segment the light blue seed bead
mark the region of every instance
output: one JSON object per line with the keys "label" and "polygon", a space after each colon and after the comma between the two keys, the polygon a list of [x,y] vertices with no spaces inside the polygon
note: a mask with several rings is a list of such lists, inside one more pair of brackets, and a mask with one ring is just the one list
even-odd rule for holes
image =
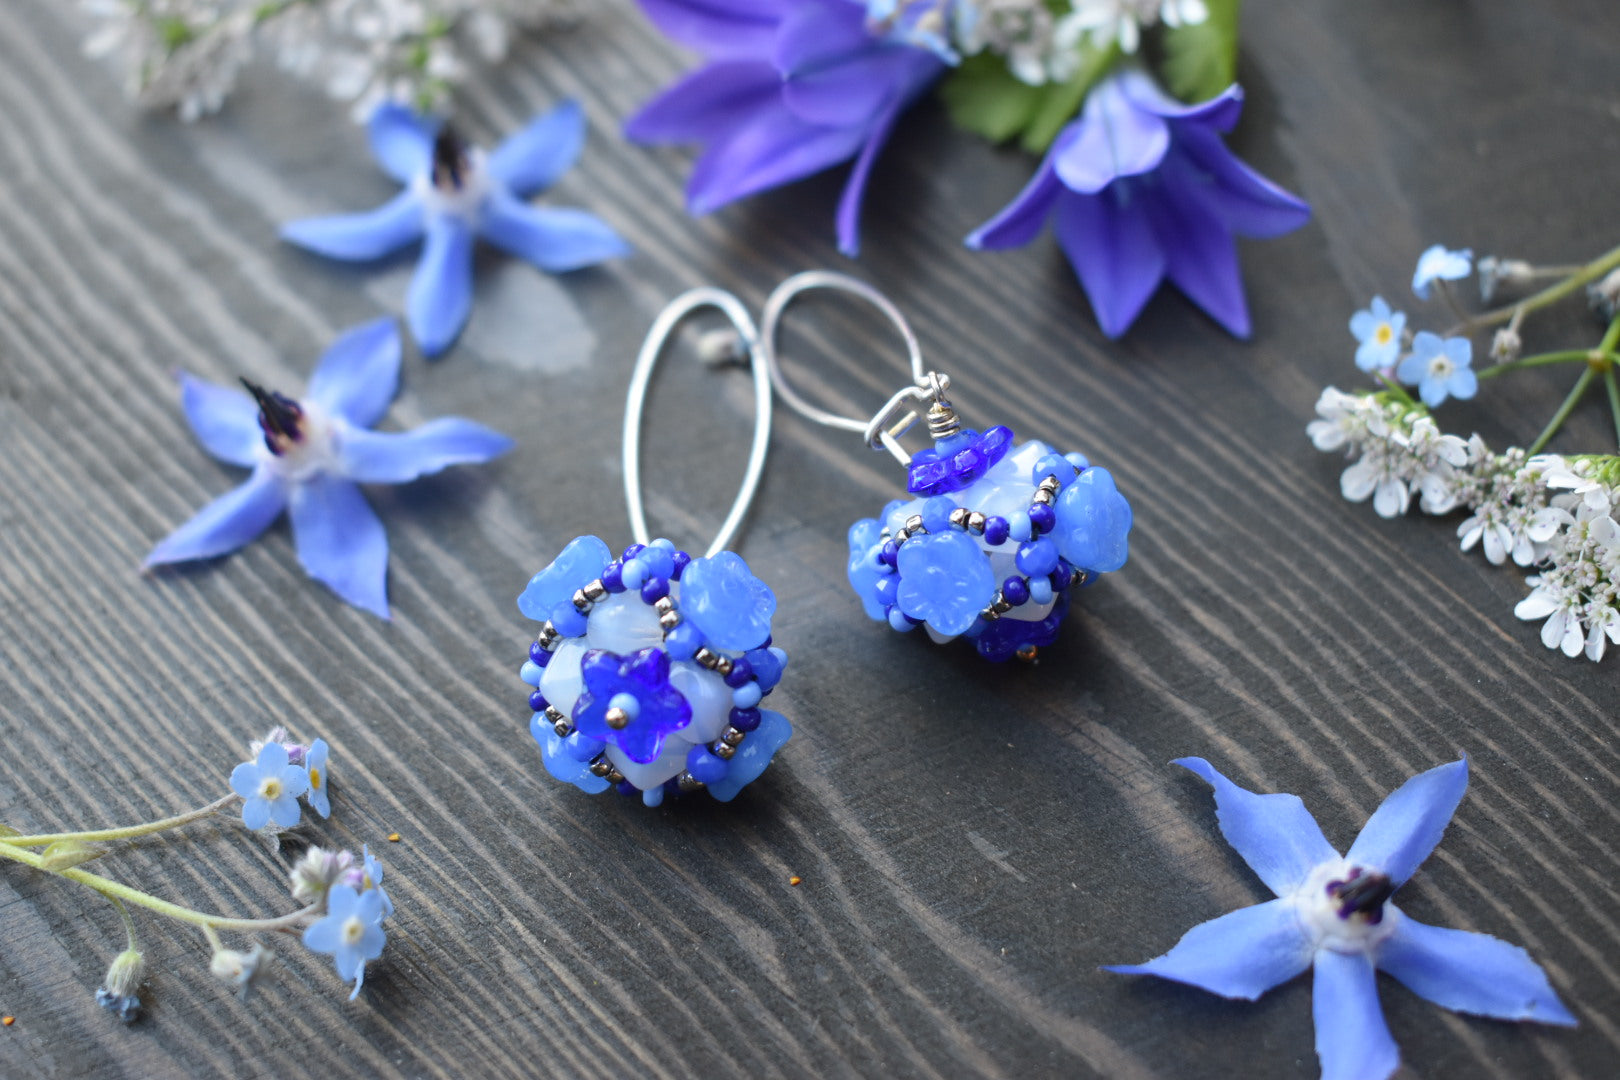
{"label": "light blue seed bead", "polygon": [[1048,476],[1055,476],[1060,484],[1064,484],[1073,479],[1074,471],[1072,464],[1064,457],[1055,453],[1043,456],[1034,467],[1031,477],[1031,483],[1038,484]]}
{"label": "light blue seed bead", "polygon": [[651,541],[647,546],[649,548],[659,548],[671,554],[676,550],[673,541],[667,538],[660,537]]}
{"label": "light blue seed bead", "polygon": [[931,533],[939,533],[950,527],[950,514],[956,507],[955,501],[946,496],[935,496],[924,501],[921,511],[924,527]]}
{"label": "light blue seed bead", "polygon": [[638,698],[632,694],[621,692],[610,697],[608,705],[609,709],[618,709],[622,711],[632,720],[636,719],[640,712],[641,704]]}
{"label": "light blue seed bead", "polygon": [[672,629],[665,638],[664,647],[672,660],[689,660],[703,644],[702,633],[690,623],[681,623]]}
{"label": "light blue seed bead", "polygon": [[668,579],[673,572],[674,561],[672,552],[660,546],[655,542],[637,556],[636,560],[644,565],[648,576],[654,576]]}
{"label": "light blue seed bead", "polygon": [[586,633],[587,617],[576,609],[571,602],[565,602],[554,609],[550,617],[550,621],[559,634],[565,637],[577,637]]}
{"label": "light blue seed bead", "polygon": [[911,623],[897,606],[889,610],[888,617],[891,627],[900,632],[908,632],[912,630],[915,624]]}
{"label": "light blue seed bead", "polygon": [[624,563],[621,576],[626,589],[632,591],[638,590],[647,577],[648,568],[639,555]]}
{"label": "light blue seed bead", "polygon": [[1028,586],[1031,602],[1038,605],[1050,604],[1054,598],[1054,591],[1048,578],[1030,579]]}
{"label": "light blue seed bead", "polygon": [[662,784],[658,784],[651,788],[643,791],[641,796],[645,807],[656,807],[660,805],[664,799],[664,788]]}
{"label": "light blue seed bead", "polygon": [[1089,461],[1084,455],[1077,452],[1072,452],[1065,455],[1066,460],[1078,470],[1082,470],[1089,467]]}
{"label": "light blue seed bead", "polygon": [[525,661],[520,671],[520,678],[528,685],[538,687],[540,681],[544,674],[544,669],[539,666],[532,661]]}
{"label": "light blue seed bead", "polygon": [[758,704],[762,697],[762,692],[758,683],[752,680],[733,690],[733,705],[738,708],[751,708]]}
{"label": "light blue seed bead", "polygon": [[1020,542],[1028,541],[1032,534],[1032,525],[1028,513],[1024,511],[1016,511],[1007,515],[1010,538]]}

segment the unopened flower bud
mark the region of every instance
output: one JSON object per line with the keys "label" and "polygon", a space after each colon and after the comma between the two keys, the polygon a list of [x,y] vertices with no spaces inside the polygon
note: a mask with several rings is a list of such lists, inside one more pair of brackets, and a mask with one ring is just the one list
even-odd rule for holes
{"label": "unopened flower bud", "polygon": [[211,975],[228,984],[245,1000],[249,995],[254,984],[268,966],[270,955],[262,945],[255,943],[249,952],[243,952],[236,950],[222,949],[214,953],[210,963]]}
{"label": "unopened flower bud", "polygon": [[258,755],[265,745],[272,743],[282,743],[287,739],[288,734],[285,728],[279,726],[271,728],[263,738],[250,741],[249,746],[249,759],[256,759]]}
{"label": "unopened flower bud", "polygon": [[1510,327],[1499,328],[1491,341],[1490,355],[1493,362],[1497,364],[1507,363],[1517,359],[1522,351],[1522,341],[1518,332]]}
{"label": "unopened flower bud", "polygon": [[1620,311],[1620,269],[1615,269],[1598,281],[1587,286],[1588,304],[1604,323],[1612,321]]}
{"label": "unopened flower bud", "polygon": [[1520,287],[1534,280],[1535,270],[1527,261],[1515,259],[1500,259],[1495,256],[1484,256],[1476,265],[1482,302],[1487,305],[1491,304],[1497,289],[1501,287]]}
{"label": "unopened flower bud", "polygon": [[349,851],[331,852],[313,845],[290,871],[292,896],[300,902],[307,904],[323,901],[332,885],[339,883],[354,864],[354,855]]}
{"label": "unopened flower bud", "polygon": [[110,965],[102,985],[96,992],[95,999],[97,1004],[112,1013],[123,1023],[131,1023],[139,1017],[141,1004],[138,994],[139,987],[144,978],[144,958],[141,952],[131,949],[119,954]]}

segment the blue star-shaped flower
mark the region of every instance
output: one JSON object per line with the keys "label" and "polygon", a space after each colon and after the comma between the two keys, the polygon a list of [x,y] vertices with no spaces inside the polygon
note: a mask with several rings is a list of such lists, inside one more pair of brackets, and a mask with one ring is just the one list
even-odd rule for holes
{"label": "blue star-shaped flower", "polygon": [[308,789],[305,796],[311,807],[324,818],[330,817],[331,808],[327,780],[328,780],[327,767],[330,749],[324,739],[316,738],[306,752],[304,761],[308,779]]}
{"label": "blue star-shaped flower", "polygon": [[770,588],[752,574],[745,560],[733,552],[724,551],[714,556],[695,559],[684,570],[680,583],[679,603],[683,617],[699,629],[713,648],[732,651],[745,651],[757,647],[769,636],[771,619],[776,609],[776,600]]}
{"label": "blue star-shaped flower", "polygon": [[1457,280],[1467,276],[1472,270],[1472,249],[1452,251],[1441,245],[1433,245],[1422,253],[1416,266],[1412,283],[1413,292],[1421,299],[1429,299],[1432,283],[1437,280]]}
{"label": "blue star-shaped flower", "polygon": [[644,764],[658,759],[665,736],[688,725],[692,717],[691,707],[685,697],[669,683],[670,665],[669,655],[659,648],[646,648],[624,657],[604,650],[588,650],[581,662],[583,689],[573,709],[574,724],[585,738],[615,743],[632,761]]}
{"label": "blue star-shaped flower", "polygon": [[1107,967],[1116,973],[1153,975],[1196,986],[1226,997],[1251,1000],[1314,965],[1313,1015],[1324,1080],[1383,1080],[1395,1071],[1400,1057],[1384,1021],[1375,986],[1375,970],[1384,970],[1421,996],[1448,1009],[1489,1017],[1572,1026],[1577,1022],[1550,987],[1543,972],[1524,950],[1488,935],[1428,926],[1407,916],[1389,901],[1438,843],[1467,786],[1466,758],[1414,776],[1384,800],[1342,859],[1296,795],[1259,795],[1236,786],[1200,757],[1176,761],[1213,785],[1221,833],[1279,898],[1230,913],[1192,928],[1168,953],[1143,964]]}
{"label": "blue star-shaped flower", "polygon": [[345,601],[387,619],[386,576],[388,545],[384,528],[356,483],[403,483],[452,465],[486,462],[514,446],[506,436],[461,417],[438,418],[408,432],[374,432],[367,429],[381,418],[397,390],[402,345],[393,319],[385,318],[350,330],[338,338],[318,362],[304,398],[295,400],[247,383],[252,396],[182,375],[182,403],[190,426],[205,450],[220,460],[254,470],[245,483],[213,501],[158,544],[145,561],[145,567],[224,555],[255,539],[285,510],[289,513],[299,560],[308,574],[333,589]]}
{"label": "blue star-shaped flower", "polygon": [[981,478],[1007,454],[1015,434],[1008,428],[998,425],[987,430],[982,434],[972,430],[965,430],[937,441],[934,447],[923,449],[913,456],[908,468],[908,492],[921,496],[934,496],[962,490]]}
{"label": "blue star-shaped flower", "polygon": [[586,121],[579,103],[570,101],[539,117],[488,154],[462,143],[450,127],[395,104],[383,104],[373,113],[368,128],[372,150],[383,170],[407,188],[383,206],[365,213],[312,218],[287,223],[280,233],[286,240],[326,256],[351,261],[374,260],[423,239],[422,253],[407,296],[407,322],[425,356],[434,357],[446,350],[459,333],[472,309],[472,241],[478,236],[552,274],[578,269],[630,252],[627,244],[598,217],[577,209],[532,206],[523,200],[556,182],[574,163],[583,145]]}
{"label": "blue star-shaped flower", "polygon": [[914,536],[899,548],[897,555],[898,586],[896,600],[901,611],[910,618],[922,620],[941,635],[953,636],[965,633],[995,596],[996,581],[983,551],[966,533],[953,530]]}
{"label": "blue star-shaped flower", "polygon": [[1400,353],[1406,320],[1405,313],[1393,311],[1381,296],[1374,296],[1369,308],[1356,312],[1350,320],[1349,328],[1360,344],[1354,358],[1359,369],[1370,372],[1394,365]]}
{"label": "blue star-shaped flower", "polygon": [[306,929],[302,939],[305,946],[317,953],[332,955],[340,979],[355,981],[350,1001],[357,997],[363,983],[365,963],[380,957],[386,943],[386,932],[381,928],[383,896],[378,888],[360,891],[346,883],[332,886],[327,898],[327,914]]}
{"label": "blue star-shaped flower", "polygon": [[1466,400],[1475,396],[1478,386],[1477,375],[1471,370],[1472,348],[1471,341],[1465,337],[1444,338],[1429,331],[1421,331],[1414,337],[1412,352],[1397,367],[1397,377],[1406,384],[1419,386],[1419,396],[1430,409],[1439,406],[1449,396]]}
{"label": "blue star-shaped flower", "polygon": [[285,745],[272,741],[261,749],[255,761],[239,763],[231,773],[230,784],[233,791],[243,799],[242,815],[245,826],[254,831],[272,821],[281,828],[291,828],[297,825],[301,816],[297,800],[309,789],[309,778],[305,768],[291,763]]}

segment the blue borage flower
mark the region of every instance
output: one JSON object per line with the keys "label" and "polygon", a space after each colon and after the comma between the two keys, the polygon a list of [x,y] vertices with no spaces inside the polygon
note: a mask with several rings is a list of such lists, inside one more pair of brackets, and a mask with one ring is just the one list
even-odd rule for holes
{"label": "blue borage flower", "polygon": [[1192,928],[1168,953],[1142,964],[1106,967],[1117,973],[1151,975],[1203,988],[1224,997],[1251,1000],[1313,966],[1316,1043],[1324,1080],[1383,1080],[1396,1070],[1400,1056],[1383,1018],[1375,983],[1375,970],[1384,970],[1422,997],[1451,1010],[1496,1018],[1572,1026],[1577,1023],[1526,951],[1489,935],[1428,926],[1404,914],[1390,900],[1438,843],[1467,787],[1466,758],[1416,775],[1384,800],[1343,858],[1329,843],[1299,798],[1284,794],[1259,795],[1236,786],[1200,757],[1175,761],[1213,785],[1221,833],[1279,899],[1241,909]]}
{"label": "blue borage flower", "polygon": [[305,767],[291,763],[285,746],[272,741],[263,746],[254,761],[240,763],[232,771],[230,781],[232,791],[243,799],[242,815],[244,824],[250,829],[257,830],[272,822],[283,829],[297,826],[301,816],[297,800],[309,790],[309,777]]}
{"label": "blue borage flower", "polygon": [[386,934],[380,925],[384,918],[382,893],[375,889],[361,891],[348,884],[338,884],[331,887],[327,895],[327,914],[304,930],[302,939],[305,946],[315,952],[332,955],[337,972],[344,981],[354,980],[350,1001],[357,997],[364,982],[365,964],[380,957],[386,943]]}
{"label": "blue borage flower", "polygon": [[1350,331],[1359,343],[1355,358],[1356,365],[1363,371],[1370,372],[1394,366],[1400,356],[1407,316],[1401,312],[1393,311],[1381,296],[1374,296],[1368,309],[1357,311],[1352,317],[1349,324]]}
{"label": "blue borage flower", "polygon": [[1436,243],[1421,254],[1414,272],[1412,287],[1414,293],[1421,299],[1429,299],[1434,281],[1457,280],[1466,277],[1472,270],[1472,249],[1450,250]]}
{"label": "blue borage flower", "polygon": [[473,238],[482,238],[550,273],[564,273],[629,253],[629,246],[602,220],[582,210],[531,206],[523,200],[555,183],[574,163],[584,143],[586,121],[579,103],[570,101],[539,117],[488,154],[464,144],[449,126],[390,103],[376,109],[367,127],[373,152],[384,171],[407,188],[392,200],[371,212],[305,219],[286,224],[281,232],[284,239],[328,257],[353,261],[372,261],[423,239],[423,250],[407,296],[407,322],[425,356],[434,357],[448,349],[472,311]]}
{"label": "blue borage flower", "polygon": [[655,807],[668,795],[706,789],[720,801],[728,801],[759,776],[792,733],[790,722],[760,704],[780,680],[787,658],[768,636],[776,599],[733,552],[695,559],[664,539],[629,546],[616,560],[605,543],[592,535],[573,539],[553,561],[534,576],[517,601],[522,613],[544,623],[519,674],[530,687],[531,733],[539,744],[548,773],[593,794],[614,787]]}
{"label": "blue borage flower", "polygon": [[1478,376],[1471,370],[1472,342],[1466,337],[1443,338],[1429,331],[1419,331],[1414,338],[1412,352],[1399,362],[1396,374],[1403,383],[1419,386],[1419,396],[1427,407],[1436,408],[1449,397],[1466,400],[1475,396],[1478,388]]}
{"label": "blue borage flower", "polygon": [[907,486],[916,499],[890,502],[880,519],[863,519],[850,527],[848,577],[868,616],[904,632],[922,624],[937,642],[962,635],[974,641],[981,656],[998,661],[1016,655],[1028,659],[1053,640],[1068,606],[1067,589],[1124,566],[1133,514],[1109,473],[1078,454],[1063,456],[1039,440],[1013,446],[1013,433],[1003,426],[984,431],[961,430],[912,457]]}
{"label": "blue borage flower", "polygon": [[296,400],[248,383],[252,396],[181,375],[182,401],[188,422],[204,449],[220,460],[254,470],[246,482],[210,503],[156,546],[146,560],[145,567],[224,555],[255,539],[285,510],[289,513],[299,561],[310,576],[332,588],[345,601],[387,619],[386,575],[388,542],[382,525],[356,483],[403,483],[457,464],[483,463],[508,451],[515,443],[491,429],[458,417],[439,418],[409,432],[387,433],[366,430],[384,415],[397,390],[402,345],[393,319],[385,318],[350,330],[338,338],[317,363],[305,397]]}

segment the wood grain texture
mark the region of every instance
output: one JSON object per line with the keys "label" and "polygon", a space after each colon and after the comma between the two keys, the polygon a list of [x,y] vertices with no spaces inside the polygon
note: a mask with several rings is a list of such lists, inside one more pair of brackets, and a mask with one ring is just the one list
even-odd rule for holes
{"label": "wood grain texture", "polygon": [[[0,820],[29,831],[144,819],[213,799],[247,740],[277,721],[334,746],[334,817],[316,836],[382,848],[399,913],[359,1002],[348,1003],[326,961],[280,941],[278,976],[247,1006],[210,981],[200,940],[144,919],[152,971],[146,1020],[121,1029],[90,998],[122,935],[111,908],[41,874],[0,868],[0,1050],[0,1075],[317,1077],[1316,1076],[1306,979],[1247,1004],[1095,970],[1161,953],[1189,926],[1264,895],[1218,834],[1207,789],[1165,762],[1197,753],[1256,790],[1298,792],[1342,847],[1386,792],[1417,771],[1468,752],[1473,784],[1442,846],[1400,896],[1416,918],[1495,934],[1528,947],[1583,1023],[1573,1032],[1463,1019],[1381,979],[1385,1010],[1413,1077],[1610,1077],[1620,1056],[1620,729],[1615,665],[1566,661],[1511,618],[1521,576],[1456,551],[1451,520],[1383,521],[1338,497],[1338,461],[1311,450],[1302,433],[1321,385],[1353,376],[1345,319],[1373,291],[1402,296],[1415,253],[1434,240],[1555,262],[1582,259],[1620,236],[1613,163],[1620,158],[1620,9],[1602,0],[1248,4],[1240,154],[1315,205],[1309,228],[1243,252],[1257,334],[1231,341],[1175,294],[1162,294],[1123,342],[1102,339],[1056,247],[974,256],[959,241],[1017,191],[1033,163],[955,134],[932,103],[906,122],[874,175],[859,264],[834,253],[835,173],[694,221],[681,208],[688,153],[626,145],[617,123],[686,64],[624,0],[603,0],[576,31],[533,43],[467,95],[466,126],[486,141],[564,96],[581,98],[594,128],[583,161],[554,197],[599,212],[635,244],[634,258],[558,280],[500,258],[480,259],[477,310],[462,344],[432,365],[412,355],[389,424],[460,412],[517,435],[522,446],[498,464],[371,493],[390,533],[392,623],[346,608],[301,573],[284,526],[226,561],[142,577],[149,546],[241,474],[208,461],[183,428],[170,369],[296,387],[337,331],[397,307],[410,266],[339,267],[277,243],[283,219],[373,205],[391,192],[341,108],[256,70],[223,116],[189,128],[126,106],[113,73],[80,57],[81,18],[65,3],[6,4],[0,59],[0,723]],[[699,799],[655,810],[562,787],[543,775],[516,673],[532,631],[512,602],[528,577],[578,532],[627,543],[618,467],[618,413],[640,336],[665,300],[709,282],[757,304],[787,273],[820,265],[859,272],[911,315],[968,418],[1085,451],[1112,468],[1138,514],[1129,567],[1088,592],[1039,666],[992,666],[867,623],[843,583],[844,529],[899,488],[893,463],[783,412],[765,485],[739,548],[779,597],[776,637],[793,660],[777,699],[798,730],[765,777],[729,807]],[[747,444],[748,379],[703,369],[672,355],[654,387],[653,528],[697,544],[727,507]],[[223,824],[117,852],[105,870],[210,910],[284,911],[284,859]],[[820,299],[795,309],[788,345],[795,373],[849,412],[872,408],[901,377],[890,332],[860,308]],[[1533,434],[1567,389],[1558,378],[1529,377],[1446,416],[1498,443]],[[1607,419],[1596,406],[1576,415],[1563,446],[1606,446]],[[1585,340],[1590,320],[1575,310],[1549,321],[1545,341]]]}

